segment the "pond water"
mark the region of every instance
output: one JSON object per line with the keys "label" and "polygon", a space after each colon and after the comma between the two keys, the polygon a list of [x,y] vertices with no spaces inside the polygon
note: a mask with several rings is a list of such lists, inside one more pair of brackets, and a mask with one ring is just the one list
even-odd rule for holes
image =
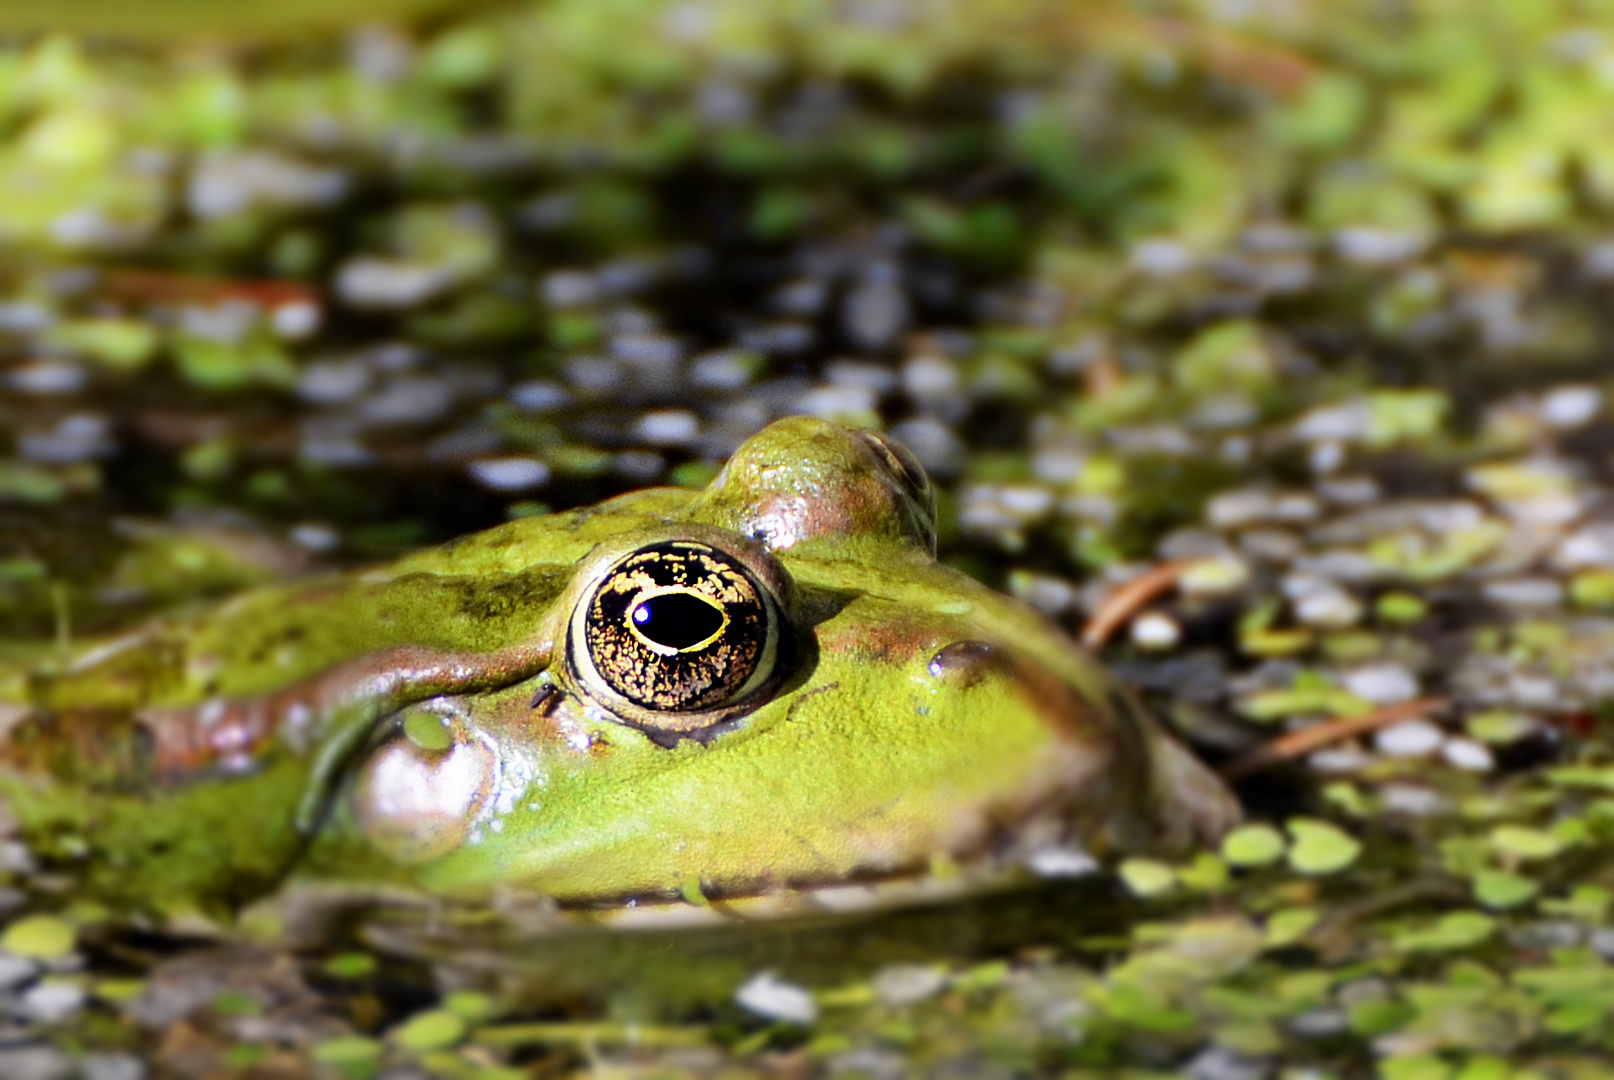
{"label": "pond water", "polygon": [[1001,894],[845,920],[627,934],[386,896],[284,892],[234,913],[126,911],[88,886],[92,850],[0,845],[0,1074],[10,1077],[730,1075],[1092,1075],[1492,1077],[1597,1075],[1614,995],[1608,706],[1614,673],[1614,516],[1609,368],[1611,50],[1594,5],[1334,4],[790,4],[551,0],[259,39],[74,37],[23,31],[0,43],[0,720],[12,725],[48,670],[97,640],[270,583],[357,569],[486,528],[654,485],[702,486],[743,440],[777,417],[802,413],[883,430],[910,447],[939,487],[941,558],[1080,633],[1130,581],[1173,568],[1099,645],[1098,656],[1213,767],[1268,749],[1236,784],[1249,822],[1220,845],[1180,859],[1137,858]]}

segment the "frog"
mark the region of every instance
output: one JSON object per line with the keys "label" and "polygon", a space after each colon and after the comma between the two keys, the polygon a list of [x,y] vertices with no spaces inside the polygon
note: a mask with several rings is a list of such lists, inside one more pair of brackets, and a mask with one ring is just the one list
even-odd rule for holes
{"label": "frog", "polygon": [[152,910],[237,910],[297,881],[384,887],[471,906],[514,896],[599,919],[694,911],[749,918],[958,895],[1039,874],[1073,872],[1131,852],[1183,852],[1215,842],[1239,821],[1239,804],[1226,786],[1049,617],[937,560],[937,490],[913,454],[889,435],[806,417],[781,418],[743,442],[704,488],[652,487],[569,510],[519,518],[371,568],[258,587],[203,611],[178,613],[0,677],[0,795],[32,851],[71,870],[90,894]]}

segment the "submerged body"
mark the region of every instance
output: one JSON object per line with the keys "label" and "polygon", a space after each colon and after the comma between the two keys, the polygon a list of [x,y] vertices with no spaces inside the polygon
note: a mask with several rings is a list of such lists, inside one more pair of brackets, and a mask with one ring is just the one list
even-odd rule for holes
{"label": "submerged body", "polygon": [[798,897],[849,883],[909,880],[967,868],[1182,846],[1219,836],[1238,816],[1227,790],[1135,708],[1096,663],[1033,611],[934,561],[934,496],[912,456],[881,437],[803,418],[777,422],[744,445],[707,490],[651,489],[566,513],[516,521],[355,577],[257,590],[192,621],[159,624],[16,682],[0,758],[0,791],[36,849],[74,856],[95,891],[155,906],[239,904],[268,892],[288,876],[392,884],[470,900],[516,892],[588,909]]}

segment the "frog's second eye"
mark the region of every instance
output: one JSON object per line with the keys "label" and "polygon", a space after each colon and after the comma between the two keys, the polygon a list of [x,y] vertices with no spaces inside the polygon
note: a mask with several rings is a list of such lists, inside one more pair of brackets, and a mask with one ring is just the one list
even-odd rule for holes
{"label": "frog's second eye", "polygon": [[653,715],[703,713],[741,701],[768,681],[777,663],[781,618],[774,598],[743,563],[711,545],[693,541],[666,541],[637,549],[609,566],[573,612],[567,658],[583,685],[645,727],[661,727]]}

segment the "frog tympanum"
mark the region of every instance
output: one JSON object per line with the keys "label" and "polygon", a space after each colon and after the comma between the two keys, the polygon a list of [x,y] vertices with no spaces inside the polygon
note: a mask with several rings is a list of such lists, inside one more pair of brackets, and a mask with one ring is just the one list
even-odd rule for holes
{"label": "frog tympanum", "polygon": [[0,682],[0,792],[36,849],[75,862],[94,891],[139,902],[241,904],[292,878],[378,883],[471,900],[518,891],[570,909],[609,911],[687,905],[775,912],[853,890],[893,896],[917,882],[971,884],[1015,870],[1128,851],[1180,848],[1214,839],[1237,818],[1237,805],[1217,780],[1146,717],[1100,666],[1034,611],[935,561],[935,493],[911,453],[881,435],[798,417],[775,423],[744,444],[705,490],[652,488],[572,511],[516,520],[362,574],[257,589],[200,615],[177,617]]}

